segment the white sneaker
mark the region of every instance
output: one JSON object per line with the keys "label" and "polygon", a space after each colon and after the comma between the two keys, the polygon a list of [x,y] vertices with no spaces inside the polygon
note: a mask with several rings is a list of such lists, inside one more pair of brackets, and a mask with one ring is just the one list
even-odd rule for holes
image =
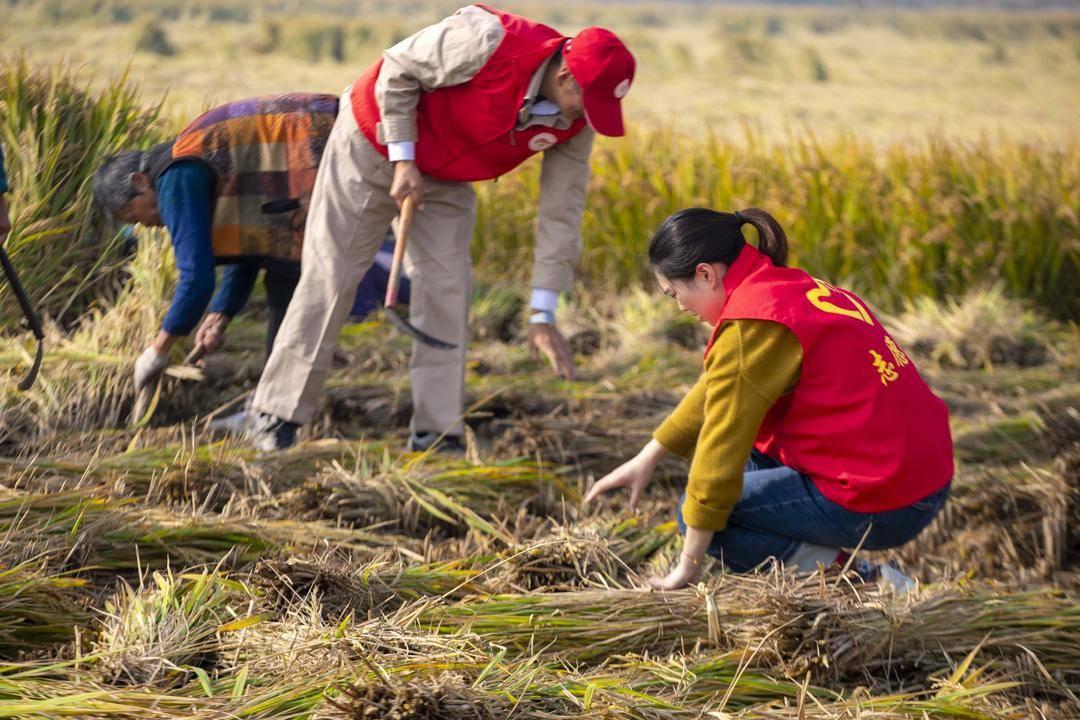
{"label": "white sneaker", "polygon": [[878,584],[891,589],[893,594],[899,597],[907,594],[916,588],[917,583],[894,565],[890,563],[882,563],[878,565],[879,577]]}
{"label": "white sneaker", "polygon": [[252,412],[251,429],[245,434],[257,450],[264,452],[275,452],[288,449],[296,444],[298,431],[301,426],[297,423],[285,420],[269,414],[258,412]]}
{"label": "white sneaker", "polygon": [[254,414],[246,410],[242,410],[227,416],[217,418],[208,423],[208,429],[212,432],[218,432],[238,436],[246,433],[254,427]]}
{"label": "white sneaker", "polygon": [[863,558],[856,558],[851,567],[866,583],[876,583],[884,589],[890,589],[895,596],[902,596],[915,589],[918,584],[891,562],[885,563],[874,563]]}

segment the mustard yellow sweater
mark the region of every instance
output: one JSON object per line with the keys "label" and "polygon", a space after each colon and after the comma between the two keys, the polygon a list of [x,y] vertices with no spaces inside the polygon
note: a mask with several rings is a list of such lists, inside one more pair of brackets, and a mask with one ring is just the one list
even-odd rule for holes
{"label": "mustard yellow sweater", "polygon": [[765,415],[778,399],[792,391],[798,381],[802,362],[802,349],[795,335],[782,324],[757,320],[734,320],[723,324],[706,359],[703,373],[693,388],[654,433],[654,438],[668,450],[683,457],[692,457],[685,500],[682,510],[686,524],[696,529],[718,531],[725,528],[732,509],[741,496],[744,468]]}

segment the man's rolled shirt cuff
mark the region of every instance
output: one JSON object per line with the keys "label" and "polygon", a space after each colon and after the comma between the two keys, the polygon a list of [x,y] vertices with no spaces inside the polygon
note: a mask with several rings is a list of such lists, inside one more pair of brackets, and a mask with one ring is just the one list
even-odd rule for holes
{"label": "man's rolled shirt cuff", "polygon": [[698,436],[685,432],[674,423],[670,416],[654,431],[653,438],[670,452],[684,458],[688,458],[692,454],[697,441]]}
{"label": "man's rolled shirt cuff", "polygon": [[378,128],[379,140],[388,146],[392,143],[407,142],[416,143],[418,136],[415,120],[410,118],[384,118],[379,123]]}
{"label": "man's rolled shirt cuff", "polygon": [[543,262],[534,264],[531,283],[532,288],[547,289],[557,294],[571,292],[573,288],[576,260],[572,262],[547,263]]}
{"label": "man's rolled shirt cuff", "polygon": [[415,143],[410,141],[402,141],[400,142],[392,142],[388,143],[388,158],[391,162],[404,161],[415,161]]}
{"label": "man's rolled shirt cuff", "polygon": [[707,506],[694,499],[688,491],[685,496],[681,510],[683,519],[687,526],[699,530],[717,532],[725,530],[732,507],[715,508]]}
{"label": "man's rolled shirt cuff", "polygon": [[529,307],[536,310],[554,313],[557,309],[559,297],[558,291],[542,287],[534,287],[531,294]]}

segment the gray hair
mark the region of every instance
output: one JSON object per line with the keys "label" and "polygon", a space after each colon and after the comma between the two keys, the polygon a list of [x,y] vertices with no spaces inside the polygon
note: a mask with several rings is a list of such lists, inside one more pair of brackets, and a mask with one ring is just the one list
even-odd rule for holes
{"label": "gray hair", "polygon": [[132,177],[134,173],[148,173],[162,157],[162,153],[171,151],[171,143],[166,143],[147,150],[134,150],[122,151],[107,157],[103,164],[94,172],[92,183],[92,190],[95,205],[111,219],[138,194],[133,184]]}
{"label": "gray hair", "polygon": [[145,150],[121,151],[108,157],[102,165],[94,172],[92,186],[95,205],[110,218],[114,218],[117,212],[132,200],[137,194],[132,181],[132,175],[137,172],[144,172]]}

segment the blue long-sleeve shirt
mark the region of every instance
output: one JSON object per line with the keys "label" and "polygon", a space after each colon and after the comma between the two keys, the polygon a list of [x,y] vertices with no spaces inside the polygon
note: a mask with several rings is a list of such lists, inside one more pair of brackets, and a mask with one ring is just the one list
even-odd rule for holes
{"label": "blue long-sleeve shirt", "polygon": [[0,193],[6,193],[9,189],[6,177],[2,147],[0,147]]}
{"label": "blue long-sleeve shirt", "polygon": [[[171,305],[163,322],[163,329],[171,335],[187,335],[194,329],[207,309],[232,317],[241,312],[249,299],[263,264],[262,258],[249,258],[225,264],[220,285],[215,295],[215,263],[211,238],[213,195],[216,180],[211,170],[200,162],[178,162],[164,172],[155,184],[159,214],[170,234],[179,275],[179,279]],[[385,292],[393,243],[385,246],[359,285],[353,315],[365,315],[380,304]],[[403,274],[399,299],[408,303],[409,278]]]}
{"label": "blue long-sleeve shirt", "polygon": [[179,275],[172,302],[163,322],[163,329],[171,335],[187,335],[194,329],[209,305],[211,311],[233,316],[240,312],[250,296],[262,262],[258,258],[227,265],[223,273],[221,285],[211,304],[215,283],[215,262],[211,239],[213,196],[216,179],[210,169],[198,162],[180,162],[167,169],[158,180],[156,186],[159,213],[170,234]]}

